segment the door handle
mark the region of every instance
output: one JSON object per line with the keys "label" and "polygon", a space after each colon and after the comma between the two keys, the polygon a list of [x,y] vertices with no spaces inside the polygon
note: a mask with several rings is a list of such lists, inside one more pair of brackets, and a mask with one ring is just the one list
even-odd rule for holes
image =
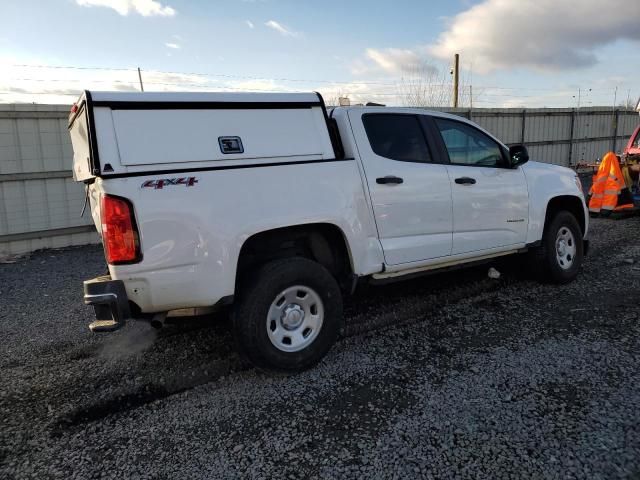
{"label": "door handle", "polygon": [[459,177],[461,178],[456,178],[455,181],[456,184],[475,184],[476,182],[477,181],[473,178],[469,177]]}
{"label": "door handle", "polygon": [[379,184],[402,184],[404,179],[396,176],[386,176],[384,177],[380,177],[376,179],[376,183]]}

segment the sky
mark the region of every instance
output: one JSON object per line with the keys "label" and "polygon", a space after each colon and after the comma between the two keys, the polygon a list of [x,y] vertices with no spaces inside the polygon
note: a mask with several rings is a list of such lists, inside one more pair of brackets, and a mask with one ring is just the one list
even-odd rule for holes
{"label": "sky", "polygon": [[0,0],[0,102],[72,103],[82,89],[139,91],[138,67],[146,91],[320,91],[329,105],[337,102],[338,97],[348,97],[352,103],[371,101],[391,105],[447,106],[452,101],[451,68],[454,52],[460,55],[460,105],[478,107],[585,107],[636,104],[640,95],[640,0],[368,0]]}

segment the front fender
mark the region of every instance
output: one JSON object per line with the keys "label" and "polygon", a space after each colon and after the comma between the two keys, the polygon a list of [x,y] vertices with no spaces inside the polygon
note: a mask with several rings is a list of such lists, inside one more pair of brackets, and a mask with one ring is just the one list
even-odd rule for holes
{"label": "front fender", "polygon": [[526,243],[530,244],[538,241],[542,238],[548,206],[552,199],[563,196],[576,197],[581,203],[584,217],[584,238],[586,238],[588,230],[588,213],[583,192],[579,186],[576,174],[573,170],[560,166],[535,162],[529,162],[522,166],[527,182],[529,193],[529,220]]}

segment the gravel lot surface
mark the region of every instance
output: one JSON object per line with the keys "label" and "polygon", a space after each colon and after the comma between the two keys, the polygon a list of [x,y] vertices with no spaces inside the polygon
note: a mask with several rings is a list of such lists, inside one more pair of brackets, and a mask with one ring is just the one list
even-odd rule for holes
{"label": "gravel lot surface", "polygon": [[518,267],[496,264],[502,275],[498,281],[487,277],[488,266],[365,290],[347,303],[345,335],[318,368],[293,377],[270,376],[243,365],[234,351],[225,317],[179,320],[157,333],[144,324],[134,324],[114,334],[96,337],[87,330],[93,312],[82,304],[81,280],[104,273],[103,253],[96,247],[40,252],[14,264],[0,265],[0,478],[520,478],[640,478],[640,217],[620,221],[592,220],[592,249],[579,280],[563,287],[541,285],[521,277]]}

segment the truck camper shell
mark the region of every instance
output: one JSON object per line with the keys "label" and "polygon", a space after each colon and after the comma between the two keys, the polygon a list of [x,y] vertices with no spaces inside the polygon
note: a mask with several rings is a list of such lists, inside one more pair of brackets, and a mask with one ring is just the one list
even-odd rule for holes
{"label": "truck camper shell", "polygon": [[316,93],[165,93],[97,92],[85,91],[70,112],[69,128],[74,150],[74,178],[78,181],[92,181],[96,176],[101,178],[136,176],[165,171],[184,172],[212,169],[242,168],[271,163],[314,162],[341,159],[343,155],[336,129],[328,115],[321,95]]}

